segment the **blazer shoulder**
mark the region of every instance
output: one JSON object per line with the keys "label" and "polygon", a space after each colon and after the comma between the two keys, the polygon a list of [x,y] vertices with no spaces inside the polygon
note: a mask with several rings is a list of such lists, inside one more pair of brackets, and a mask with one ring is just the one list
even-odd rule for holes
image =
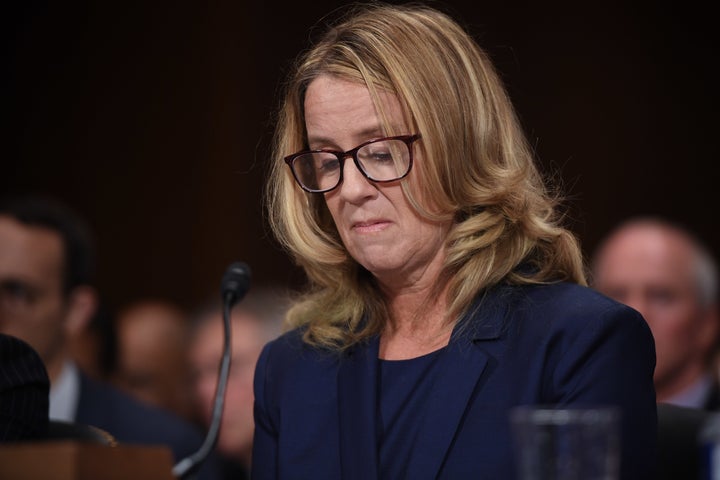
{"label": "blazer shoulder", "polygon": [[525,300],[516,307],[514,318],[527,329],[542,335],[576,341],[583,339],[603,338],[607,341],[634,338],[638,348],[649,349],[654,348],[654,341],[649,326],[639,312],[588,287],[565,283],[527,288]]}
{"label": "blazer shoulder", "polygon": [[263,349],[258,364],[261,370],[269,370],[275,378],[280,379],[285,377],[302,376],[311,376],[326,368],[335,368],[340,360],[345,354],[341,352],[315,347],[306,343],[303,339],[304,330],[302,327],[290,331],[271,341]]}
{"label": "blazer shoulder", "polygon": [[527,287],[524,301],[518,304],[523,307],[541,308],[543,312],[560,318],[567,317],[575,318],[589,316],[618,316],[642,320],[642,316],[637,311],[602,294],[592,288],[570,283],[559,283],[555,284]]}
{"label": "blazer shoulder", "polygon": [[552,284],[499,287],[481,296],[471,310],[464,328],[474,334],[474,338],[496,338],[504,332],[513,331],[519,326],[524,330],[533,330],[538,334],[556,332],[580,332],[588,327],[593,330],[615,328],[621,331],[636,329],[643,331],[642,335],[652,338],[648,325],[638,312],[627,306],[611,299],[588,287],[570,283],[557,283]]}

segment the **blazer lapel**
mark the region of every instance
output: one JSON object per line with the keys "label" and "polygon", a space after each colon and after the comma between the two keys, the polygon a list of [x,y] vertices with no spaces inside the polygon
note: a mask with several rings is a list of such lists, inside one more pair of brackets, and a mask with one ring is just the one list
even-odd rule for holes
{"label": "blazer lapel", "polygon": [[471,397],[480,378],[488,363],[488,354],[476,342],[498,338],[503,328],[505,309],[502,305],[495,302],[493,298],[486,298],[477,302],[471,312],[456,326],[446,351],[442,353],[436,381],[432,394],[428,401],[422,427],[423,434],[417,441],[408,466],[407,478],[437,478]]}
{"label": "blazer lapel", "polygon": [[[456,326],[446,351],[441,355],[436,384],[428,401],[422,427],[422,435],[413,451],[408,467],[407,478],[436,478],[439,473],[474,389],[488,362],[488,355],[476,342],[498,339],[503,328],[507,302],[502,301],[497,288],[477,300],[466,316]],[[368,344],[354,348],[342,357],[338,372],[338,390],[341,466],[343,480],[376,480],[378,476],[377,427],[377,387],[379,338],[375,337]]]}
{"label": "blazer lapel", "polygon": [[379,346],[379,338],[373,338],[367,345],[354,348],[342,357],[338,372],[338,389],[341,467],[343,480],[376,480],[378,473],[376,414],[378,356]]}

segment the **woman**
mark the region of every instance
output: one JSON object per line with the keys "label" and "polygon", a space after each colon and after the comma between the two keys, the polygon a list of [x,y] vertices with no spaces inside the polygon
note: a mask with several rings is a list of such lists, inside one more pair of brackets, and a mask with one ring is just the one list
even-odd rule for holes
{"label": "woman", "polygon": [[509,100],[487,56],[457,24],[440,12],[421,6],[372,5],[353,10],[300,59],[288,83],[277,126],[275,158],[267,194],[271,224],[278,238],[308,274],[311,287],[287,315],[293,330],[266,346],[258,363],[255,380],[256,420],[252,478],[385,478],[508,479],[514,475],[508,409],[521,404],[585,405],[610,403],[623,409],[623,478],[648,478],[653,467],[656,414],[652,375],[655,357],[652,337],[643,319],[635,312],[586,289],[579,246],[572,234],[560,226],[554,200],[545,188]]}

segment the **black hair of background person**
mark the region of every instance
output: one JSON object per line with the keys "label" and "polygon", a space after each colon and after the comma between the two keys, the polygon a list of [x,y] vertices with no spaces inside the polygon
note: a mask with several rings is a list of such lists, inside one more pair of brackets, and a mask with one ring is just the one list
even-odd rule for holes
{"label": "black hair of background person", "polygon": [[[88,219],[98,239],[98,286],[113,307],[145,295],[163,296],[191,308],[216,289],[226,265],[237,259],[252,263],[256,284],[298,284],[304,280],[266,231],[261,201],[266,161],[280,81],[317,19],[344,3],[333,0],[309,2],[126,2],[111,0],[105,2],[28,0],[14,3],[2,16],[4,47],[2,101],[11,120],[4,144],[0,193],[46,192],[59,196]],[[563,181],[570,205],[568,220],[588,253],[614,224],[637,214],[658,215],[688,224],[720,256],[720,231],[708,217],[720,179],[715,168],[719,79],[715,63],[717,40],[714,17],[701,2],[605,2],[596,5],[570,1],[513,3],[451,0],[430,2],[461,20],[488,50],[499,69],[546,172],[555,172]]]}
{"label": "black hair of background person", "polygon": [[[80,217],[78,213],[56,198],[48,195],[21,194],[16,196],[0,197],[0,215],[6,215],[27,226],[45,228],[57,233],[62,241],[64,266],[62,287],[64,295],[69,295],[74,288],[81,286],[91,286],[95,284],[96,266],[96,250],[94,235],[85,219]],[[115,314],[101,297],[95,313],[89,322],[87,327],[89,334],[93,335],[99,343],[97,351],[97,363],[100,375],[106,377],[112,373],[116,365],[117,348],[112,316]]]}
{"label": "black hair of background person", "polygon": [[64,265],[62,287],[65,296],[75,288],[82,285],[93,286],[96,268],[95,261],[95,246],[92,232],[84,219],[58,199],[44,195],[19,195],[14,197],[0,198],[0,215],[6,215],[26,226],[44,228],[58,233],[62,241]]}
{"label": "black hair of background person", "polygon": [[0,334],[0,443],[24,441],[41,438],[46,435],[48,427],[49,391],[49,379],[43,363],[36,351],[24,341],[10,335]]}

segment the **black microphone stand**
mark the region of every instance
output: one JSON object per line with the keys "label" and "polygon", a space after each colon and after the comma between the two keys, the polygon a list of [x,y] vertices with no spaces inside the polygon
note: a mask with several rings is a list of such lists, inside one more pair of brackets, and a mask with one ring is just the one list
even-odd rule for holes
{"label": "black microphone stand", "polygon": [[181,480],[187,480],[192,479],[200,465],[208,456],[217,443],[224,405],[225,394],[231,363],[231,324],[230,320],[232,307],[243,297],[249,288],[250,270],[245,263],[235,262],[228,268],[222,280],[221,289],[223,304],[223,317],[224,331],[223,352],[219,369],[219,378],[216,390],[211,422],[203,444],[195,453],[183,459],[173,466],[172,472],[175,477]]}

